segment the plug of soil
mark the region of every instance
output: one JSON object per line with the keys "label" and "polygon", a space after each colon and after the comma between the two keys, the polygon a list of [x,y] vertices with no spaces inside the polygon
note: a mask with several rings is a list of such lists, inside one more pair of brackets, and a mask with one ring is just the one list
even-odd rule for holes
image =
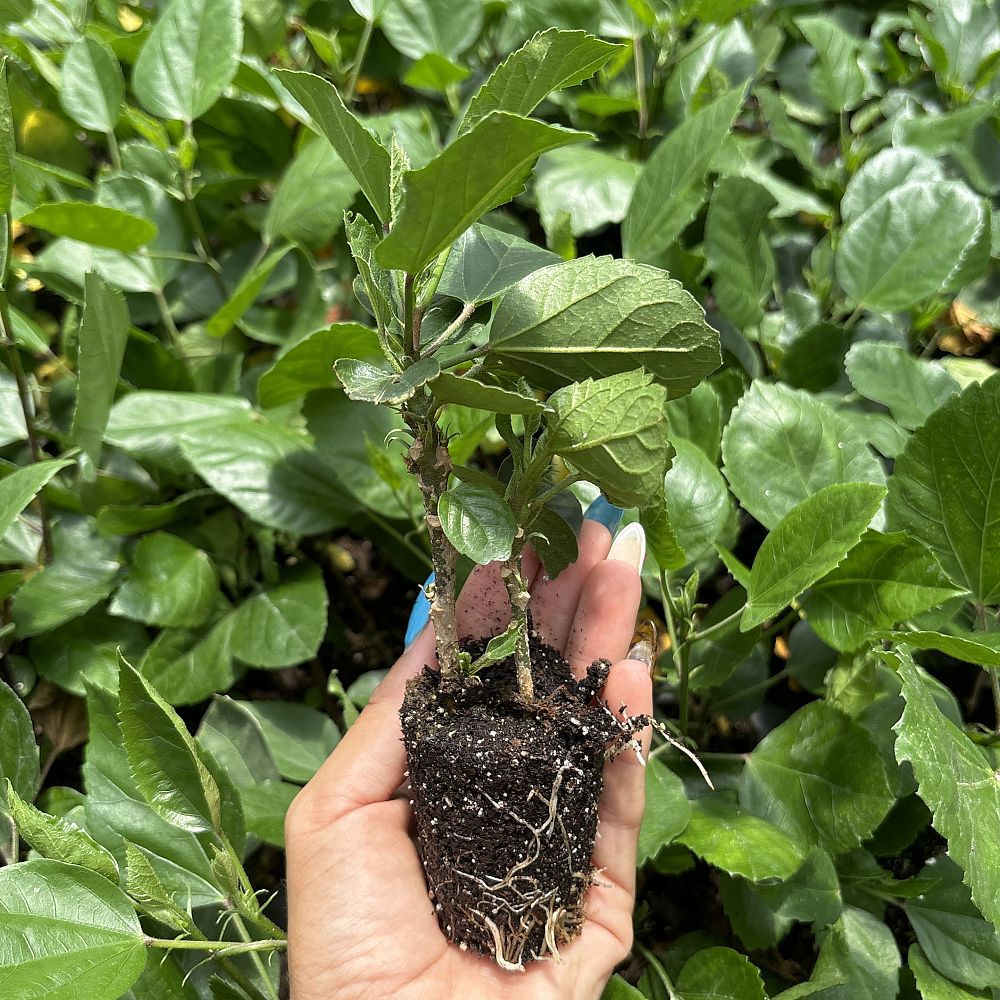
{"label": "plug of soil", "polygon": [[[447,681],[429,667],[409,682],[400,712],[419,850],[431,899],[442,931],[461,948],[492,956],[504,969],[523,970],[525,962],[559,954],[559,949],[579,933],[584,922],[583,899],[595,876],[592,864],[605,761],[629,745],[649,720],[645,716],[620,720],[597,699],[609,672],[607,660],[592,664],[585,679],[576,682],[562,656],[532,634],[531,647],[535,697],[529,705],[519,696],[513,659],[494,665],[479,675]],[[485,648],[485,641],[468,647],[474,658]]]}

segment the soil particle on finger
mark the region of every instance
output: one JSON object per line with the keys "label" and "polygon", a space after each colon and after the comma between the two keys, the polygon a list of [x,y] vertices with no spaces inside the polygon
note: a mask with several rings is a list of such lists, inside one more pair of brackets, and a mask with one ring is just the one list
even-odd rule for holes
{"label": "soil particle on finger", "polygon": [[[461,947],[492,956],[505,968],[520,968],[527,961],[553,954],[580,932],[584,918],[582,901],[595,875],[591,864],[606,757],[622,748],[645,720],[620,721],[596,698],[608,675],[608,661],[595,661],[584,680],[576,681],[561,654],[532,637],[532,652],[535,699],[529,706],[518,696],[513,661],[496,664],[475,677],[448,682],[429,668],[409,682],[401,710],[418,845],[431,900],[444,934]],[[486,641],[468,648],[475,657]]]}

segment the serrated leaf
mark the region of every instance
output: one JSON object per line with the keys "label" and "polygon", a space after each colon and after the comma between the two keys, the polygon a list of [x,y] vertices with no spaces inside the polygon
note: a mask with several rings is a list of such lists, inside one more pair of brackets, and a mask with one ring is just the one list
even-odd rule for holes
{"label": "serrated leaf", "polygon": [[475,2],[456,5],[449,0],[393,0],[381,8],[380,25],[390,44],[399,52],[413,59],[418,59],[429,53],[435,53],[454,60],[471,45],[479,35],[483,19],[482,3]]}
{"label": "serrated leaf", "polygon": [[769,733],[753,751],[743,771],[739,794],[740,804],[746,810],[768,820],[803,841],[835,853],[855,847],[876,828],[895,800],[878,751],[865,729],[825,702],[813,702],[795,712],[788,720]]}
{"label": "serrated leaf", "polygon": [[409,399],[424,385],[439,376],[441,366],[437,358],[429,357],[416,362],[401,373],[387,367],[374,365],[365,361],[349,358],[338,359],[334,365],[334,369],[348,397],[354,400],[376,404],[397,405]]}
{"label": "serrated leaf", "polygon": [[487,410],[497,413],[516,414],[539,414],[545,410],[545,406],[536,398],[517,391],[499,386],[482,383],[470,378],[458,376],[450,372],[442,372],[430,382],[429,387],[436,400],[442,403],[451,403],[473,408]]}
{"label": "serrated leaf", "polygon": [[221,799],[219,787],[209,770],[195,741],[176,712],[141,674],[128,664],[123,662],[119,677],[119,717],[122,737],[135,785],[147,802],[160,816],[181,829],[194,833],[222,830]]}
{"label": "serrated leaf", "polygon": [[721,312],[738,327],[752,326],[760,322],[772,293],[776,268],[765,227],[776,200],[762,186],[744,177],[726,177],[718,181],[711,199],[706,220],[704,248],[707,264],[713,276],[712,288]]}
{"label": "serrated leaf", "polygon": [[233,617],[230,649],[236,658],[252,666],[273,669],[297,664],[314,658],[326,632],[328,599],[320,568],[315,563],[305,563],[278,584],[263,590],[240,605]]}
{"label": "serrated leaf", "polygon": [[118,881],[118,866],[112,854],[98,844],[87,833],[63,819],[43,813],[19,796],[8,780],[7,785],[7,800],[11,815],[21,837],[42,857],[82,867],[104,877],[114,884]]}
{"label": "serrated leaf", "polygon": [[932,887],[915,898],[906,900],[903,907],[921,947],[937,971],[947,977],[974,988],[988,988],[1000,981],[1000,933],[987,921],[973,904],[968,887],[962,882],[963,872],[948,855],[930,859],[920,874],[932,882]]}
{"label": "serrated leaf", "polygon": [[23,799],[30,801],[34,799],[40,786],[39,752],[35,737],[32,719],[24,703],[10,686],[0,680],[0,852],[5,857],[9,856],[9,827],[5,821],[8,811],[6,800],[6,781],[10,782],[17,794]]}
{"label": "serrated leaf", "polygon": [[639,178],[623,224],[623,243],[625,256],[641,261],[656,261],[677,239],[692,219],[705,197],[702,185],[710,164],[729,132],[743,102],[742,90],[733,90],[691,115],[659,144],[647,161]]}
{"label": "serrated leaf", "polygon": [[664,476],[673,452],[665,433],[666,390],[653,382],[653,376],[642,371],[632,371],[596,380],[590,379],[558,390],[548,399],[547,446],[601,488],[612,502],[625,507],[645,505],[661,491]]}
{"label": "serrated leaf", "polygon": [[200,117],[213,106],[236,75],[243,38],[241,8],[237,0],[171,0],[147,36],[133,68],[132,85],[139,103],[151,114],[163,118],[190,122]]}
{"label": "serrated leaf", "polygon": [[706,323],[703,310],[680,284],[659,268],[603,257],[587,257],[548,267],[527,276],[506,292],[496,308],[491,328],[489,362],[523,374],[532,385],[549,391],[588,378],[598,378],[643,367],[668,389],[670,397],[681,396],[720,365],[718,334]]}
{"label": "serrated leaf", "polygon": [[105,283],[92,271],[85,277],[85,303],[79,338],[77,394],[70,438],[84,450],[96,467],[100,462],[104,434],[116,390],[128,339],[130,316],[123,294]]}
{"label": "serrated leaf", "polygon": [[938,973],[928,961],[926,956],[919,944],[913,943],[908,954],[908,966],[923,1000],[990,1000],[987,992],[980,990],[973,990],[957,984]]}
{"label": "serrated leaf", "polygon": [[390,272],[386,271],[375,259],[375,253],[380,237],[373,226],[361,215],[348,213],[345,217],[345,228],[350,248],[368,300],[367,304],[381,332],[393,331],[400,325],[395,310],[394,286]]}
{"label": "serrated leaf", "polygon": [[240,708],[253,716],[257,722],[281,775],[291,781],[304,782],[310,780],[336,746],[340,738],[340,733],[335,723],[326,714],[307,706],[289,702],[272,700],[262,701],[237,702]]}
{"label": "serrated leaf", "polygon": [[101,876],[74,865],[47,860],[35,860],[0,869],[0,922],[4,927],[4,947],[0,959],[0,986],[14,988],[17,1000],[58,1000],[84,995],[90,1000],[117,1000],[141,975],[146,963],[145,936],[130,901],[119,888]]}
{"label": "serrated leaf", "polygon": [[258,399],[261,407],[268,409],[284,405],[299,399],[315,389],[332,388],[335,383],[333,365],[339,358],[375,358],[381,356],[375,331],[356,323],[344,322],[316,331],[297,343],[285,353],[266,371],[257,384]]}
{"label": "serrated leaf", "polygon": [[7,82],[6,55],[0,62],[0,213],[7,213],[10,209],[13,193],[16,148],[14,126]]}
{"label": "serrated leaf", "polygon": [[719,538],[733,514],[733,505],[725,481],[715,465],[700,448],[688,440],[673,436],[675,456],[664,478],[664,502],[670,525],[684,554],[685,563],[691,563],[705,555]]}
{"label": "serrated leaf", "polygon": [[26,225],[45,230],[53,235],[67,237],[88,244],[127,252],[136,250],[154,240],[159,232],[157,226],[151,221],[115,207],[80,201],[48,202],[36,207],[22,217],[21,221]]}
{"label": "serrated leaf", "polygon": [[842,652],[857,650],[867,636],[936,606],[962,593],[951,585],[928,549],[902,532],[887,534],[869,531],[849,553],[843,563],[817,581],[803,601],[803,607],[814,630],[826,644]]}
{"label": "serrated leaf", "polygon": [[[528,528],[530,543],[550,579],[554,579],[566,568],[576,562],[579,552],[577,533],[573,526],[556,508],[561,506],[558,502],[563,495],[559,495],[548,505],[542,507]],[[570,497],[568,502],[579,507],[575,498]]]}
{"label": "serrated leaf", "polygon": [[[588,140],[590,135],[501,112],[492,112],[467,133],[457,139],[425,167],[406,173],[404,206],[390,233],[377,248],[376,258],[385,267],[416,273],[489,210],[505,203],[521,192],[535,162],[542,153],[566,144]],[[450,197],[443,203],[440,198],[440,191],[450,191]]]}
{"label": "serrated leaf", "polygon": [[881,631],[875,633],[875,637],[898,643],[904,643],[916,649],[927,650],[938,650],[961,661],[987,667],[1000,668],[1000,631],[947,633],[924,630],[914,631]]}
{"label": "serrated leaf", "polygon": [[967,736],[942,714],[908,652],[898,650],[880,653],[886,662],[898,670],[906,707],[896,727],[896,760],[910,760],[918,786],[918,794],[933,813],[935,830],[948,839],[950,856],[964,869],[964,880],[970,888],[973,900],[995,929],[1000,930],[1000,841],[996,838],[1000,825],[1000,785],[993,770]]}
{"label": "serrated leaf", "polygon": [[676,840],[711,865],[754,882],[782,881],[791,877],[805,860],[806,850],[791,836],[767,821],[741,810],[735,798],[724,794],[715,794],[692,802],[690,822]]}
{"label": "serrated leaf", "polygon": [[866,398],[883,404],[889,409],[893,417],[904,427],[912,430],[922,425],[935,410],[960,391],[959,385],[939,362],[919,360],[898,346],[874,341],[863,341],[853,345],[847,354],[845,368],[853,387]]}
{"label": "serrated leaf", "polygon": [[721,440],[725,474],[742,506],[768,529],[773,529],[792,508],[818,490],[835,483],[856,482],[882,483],[886,479],[879,460],[839,414],[823,401],[804,391],[756,379],[734,410]]}
{"label": "serrated leaf", "polygon": [[310,73],[288,70],[275,70],[276,74],[281,83],[309,114],[318,130],[326,137],[355,178],[382,222],[389,222],[391,215],[389,192],[390,161],[388,152],[378,139],[345,106],[339,94],[332,84]]}
{"label": "serrated leaf", "polygon": [[18,468],[0,481],[0,538],[4,535],[24,509],[45,485],[60,471],[73,463],[68,459],[51,459]]}
{"label": "serrated leaf", "polygon": [[895,465],[889,488],[887,511],[889,527],[906,529],[930,548],[953,580],[968,589],[979,602],[988,605],[1000,602],[1000,486],[1000,464],[997,460],[995,442],[1000,435],[1000,379],[993,377],[982,384],[973,384],[941,406],[913,435]]}
{"label": "serrated leaf", "polygon": [[749,581],[747,606],[741,618],[740,628],[747,631],[777,613],[821,577],[835,568],[858,542],[878,510],[886,492],[885,487],[867,483],[846,483],[827,486],[804,500],[789,512],[767,537],[755,557]]}
{"label": "serrated leaf", "polygon": [[641,867],[656,856],[659,851],[682,833],[690,820],[691,808],[682,780],[657,757],[648,759],[645,775],[645,809],[638,839],[637,865]]}
{"label": "serrated leaf", "polygon": [[766,1000],[763,981],[759,971],[747,957],[729,948],[721,947],[710,947],[699,950],[685,963],[677,980],[677,991],[684,1000]]}
{"label": "serrated leaf", "polygon": [[852,110],[860,104],[865,94],[865,80],[859,62],[859,40],[845,30],[833,17],[821,15],[797,18],[795,23],[816,52],[817,62],[810,76],[813,89],[831,111],[844,112]]}
{"label": "serrated leaf", "polygon": [[590,77],[609,61],[621,48],[580,31],[563,31],[553,28],[536,34],[498,66],[473,97],[459,128],[459,135],[464,134],[491,112],[502,111],[527,117],[551,92],[575,85]]}
{"label": "serrated leaf", "polygon": [[137,544],[128,576],[114,596],[109,606],[110,613],[152,625],[165,626],[197,626],[205,620],[215,603],[219,592],[218,576],[211,559],[207,554],[179,537],[163,532],[157,532],[142,537]]}
{"label": "serrated leaf", "polygon": [[494,298],[529,274],[560,260],[557,255],[508,233],[480,224],[475,224],[455,240],[438,285],[438,292],[468,303],[482,303]]}
{"label": "serrated leaf", "polygon": [[60,103],[68,115],[82,127],[107,133],[113,130],[120,116],[125,87],[121,67],[114,53],[105,45],[90,37],[82,37],[68,47],[62,65],[62,89],[60,93]]}
{"label": "serrated leaf", "polygon": [[443,493],[440,499],[438,513],[445,534],[458,551],[479,564],[508,559],[518,527],[513,512],[501,496],[489,489],[464,483]]}

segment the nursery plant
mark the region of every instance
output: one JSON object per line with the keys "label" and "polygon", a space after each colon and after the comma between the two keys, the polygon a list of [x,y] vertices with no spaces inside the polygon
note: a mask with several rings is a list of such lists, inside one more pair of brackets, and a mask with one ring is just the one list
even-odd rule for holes
{"label": "nursery plant", "polygon": [[[837,4],[703,0],[351,0],[179,0],[141,5],[0,1],[0,40],[6,55],[0,112],[0,598],[0,996],[273,1000],[283,988],[283,817],[398,654],[407,611],[429,571],[439,670],[412,686],[403,712],[419,841],[446,935],[512,966],[555,952],[580,924],[572,904],[558,917],[545,892],[576,902],[585,889],[602,761],[644,724],[603,711],[599,665],[578,685],[532,636],[520,561],[529,545],[551,576],[573,560],[581,510],[601,491],[647,529],[643,613],[660,632],[632,955],[607,986],[609,1000],[991,998],[1000,982],[1000,803],[997,788],[1000,670],[1000,382],[997,377],[1000,14],[988,0]],[[479,767],[478,786],[526,798],[533,828],[572,814],[577,842],[539,836],[528,919],[484,918],[474,871],[462,898],[439,892],[460,831],[502,875],[525,860],[505,840],[504,811],[456,782]],[[474,564],[501,562],[513,612],[510,630],[475,645],[456,632],[454,596]],[[532,746],[531,779],[508,781],[511,737]],[[552,766],[542,756],[554,738],[573,752]]]}

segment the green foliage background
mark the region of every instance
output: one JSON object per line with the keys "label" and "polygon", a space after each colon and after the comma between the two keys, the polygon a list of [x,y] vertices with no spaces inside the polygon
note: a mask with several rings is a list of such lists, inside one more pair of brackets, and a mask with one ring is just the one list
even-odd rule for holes
{"label": "green foliage background", "polygon": [[[433,339],[467,310],[469,343],[481,343],[497,300],[509,311],[495,351],[516,358],[516,335],[539,328],[531,291],[539,269],[605,253],[664,268],[701,302],[723,341],[723,368],[666,406],[674,459],[659,502],[639,512],[652,542],[643,582],[671,643],[659,660],[658,711],[702,752],[715,792],[670,745],[657,746],[648,771],[649,808],[641,839],[635,958],[605,993],[613,998],[964,998],[1000,996],[1000,718],[1000,389],[991,337],[999,325],[1000,7],[980,0],[841,5],[733,0],[361,0],[292,4],[262,0],[174,0],[162,5],[1,0],[9,106],[0,107],[0,203],[9,205],[0,308],[6,350],[0,380],[0,539],[3,663],[0,712],[0,981],[28,1000],[64,984],[92,1000],[276,996],[280,966],[235,943],[239,935],[280,946],[281,899],[263,911],[251,888],[280,889],[282,820],[291,799],[350,725],[399,641],[408,600],[429,566],[419,495],[404,471],[395,414],[342,393],[332,363],[372,360],[380,349],[348,248],[343,213],[385,218],[389,162],[365,136],[337,152],[308,126],[355,127],[332,106],[303,107],[280,68],[328,77],[368,128],[419,171],[491,109],[518,115],[526,168],[545,149],[528,184],[460,220],[419,207],[417,180],[382,260],[424,262],[459,237],[424,326]],[[498,64],[540,30],[585,31],[618,45],[532,79],[550,96],[536,110],[479,88]],[[449,403],[442,416],[456,464],[495,471],[506,448],[491,411],[512,401],[497,389]],[[221,912],[231,944],[197,972],[172,939],[218,937]],[[594,134],[574,144],[541,121]],[[487,168],[496,151],[485,141],[473,149]],[[149,741],[168,741],[170,757],[148,754]]]}

